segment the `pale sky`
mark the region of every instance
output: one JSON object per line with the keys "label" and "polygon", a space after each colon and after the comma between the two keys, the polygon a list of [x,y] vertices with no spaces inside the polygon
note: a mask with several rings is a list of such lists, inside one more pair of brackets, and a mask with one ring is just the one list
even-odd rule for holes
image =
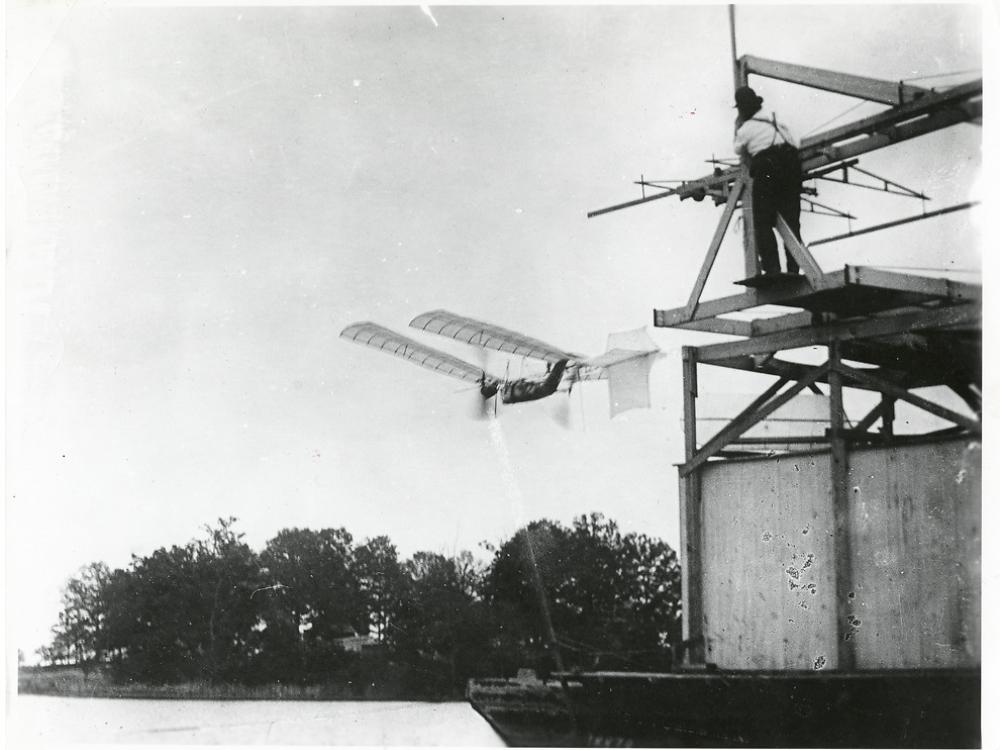
{"label": "pale sky", "polygon": [[[721,208],[671,198],[588,221],[586,211],[637,198],[637,178],[698,178],[712,169],[705,159],[732,156],[732,71],[726,6],[436,7],[112,7],[73,2],[8,6],[7,505],[8,635],[28,655],[48,640],[65,578],[93,560],[124,567],[131,556],[187,541],[220,516],[235,516],[254,549],[285,527],[346,527],[358,540],[387,533],[405,557],[421,549],[449,554],[505,539],[526,521],[599,511],[632,530],[678,543],[675,461],[682,460],[679,347],[719,339],[652,328],[652,309],[685,305]],[[411,317],[436,307],[487,320],[581,353],[600,354],[608,332],[646,326],[666,354],[653,369],[653,409],[608,419],[606,386],[586,383],[572,396],[573,429],[553,422],[554,400],[506,408],[496,424],[472,420],[464,385],[337,338],[346,324],[369,319],[476,362],[478,354],[451,341],[407,330]],[[738,53],[929,86],[963,83],[982,67],[978,6],[740,6],[736,10]],[[820,264],[979,269],[981,216],[973,211],[816,249]],[[928,211],[977,197],[981,129],[964,124],[863,158],[864,168],[931,195]],[[754,78],[765,105],[803,136],[878,110],[848,99]],[[919,201],[823,185],[818,200],[858,214],[857,228],[921,211]],[[728,235],[706,296],[734,294],[742,265],[738,229]],[[762,388],[726,373],[704,376],[704,389],[753,394]],[[805,215],[806,241],[848,231],[843,221]]]}

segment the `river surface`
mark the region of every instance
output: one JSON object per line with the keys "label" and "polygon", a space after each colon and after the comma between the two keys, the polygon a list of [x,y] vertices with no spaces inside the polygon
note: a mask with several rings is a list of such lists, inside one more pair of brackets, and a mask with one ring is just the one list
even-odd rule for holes
{"label": "river surface", "polygon": [[8,694],[7,717],[7,746],[13,748],[29,744],[122,743],[126,744],[275,745],[428,746],[503,747],[503,743],[487,722],[465,703],[277,701],[212,701],[76,698]]}

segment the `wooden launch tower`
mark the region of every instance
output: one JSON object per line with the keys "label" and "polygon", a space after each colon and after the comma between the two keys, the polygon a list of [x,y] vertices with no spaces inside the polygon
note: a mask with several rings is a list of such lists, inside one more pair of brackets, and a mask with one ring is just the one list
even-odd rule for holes
{"label": "wooden launch tower", "polygon": [[[749,228],[751,180],[743,167],[704,181],[703,187],[726,207],[686,306],[654,313],[655,326],[698,329],[733,335],[739,340],[683,349],[685,461],[680,468],[684,572],[685,638],[696,647],[691,657],[730,668],[832,669],[836,670],[979,666],[980,573],[981,285],[854,266],[825,273],[779,218],[780,235],[803,271],[721,299],[702,301],[703,287],[732,214],[740,207]],[[848,169],[858,155],[961,122],[980,122],[982,81],[939,92],[744,56],[738,60],[738,83],[745,86],[750,75],[766,76],[891,105],[884,113],[805,140],[801,149],[804,178]],[[699,365],[747,370],[771,376],[772,385],[714,435],[702,440],[696,426]],[[799,393],[823,385],[829,396],[829,424],[823,435],[783,439],[801,445],[783,454],[752,455],[754,439],[740,437]],[[932,434],[896,435],[893,408],[901,400],[947,421],[951,425]],[[878,394],[878,403],[856,425],[846,425],[843,406],[848,388]],[[941,385],[959,396],[967,409],[949,408],[913,391]],[[785,352],[806,347],[825,348],[825,362],[808,366],[783,357]],[[766,305],[788,309],[784,315],[736,321],[725,314]],[[753,231],[744,231],[745,267],[752,278],[757,272]],[[747,638],[746,621],[771,620],[766,638]]]}
{"label": "wooden launch tower", "polygon": [[[915,275],[856,265],[825,272],[780,216],[777,229],[802,274],[760,277],[753,235],[752,180],[745,164],[671,187],[642,183],[661,192],[594,212],[590,216],[667,197],[711,199],[724,209],[686,305],[653,311],[655,326],[727,335],[727,342],[683,347],[684,461],[679,467],[685,651],[680,675],[657,677],[643,695],[678,701],[685,711],[647,705],[639,721],[653,716],[667,738],[712,731],[717,742],[975,746],[979,736],[979,672],[981,660],[981,284],[957,281],[944,273]],[[735,84],[748,85],[756,75],[888,105],[880,113],[805,139],[800,148],[803,180],[837,177],[849,181],[861,155],[961,123],[981,124],[982,80],[938,90],[745,56],[735,60]],[[699,433],[698,378],[702,366],[754,372],[770,381],[766,388],[714,434]],[[828,397],[826,429],[774,439],[746,434],[807,390]],[[743,214],[744,292],[703,300],[705,286],[732,217]],[[582,696],[637,695],[634,678],[580,677]],[[901,402],[935,416],[939,426],[919,434],[896,429],[895,413]],[[789,721],[793,713],[838,722],[837,733],[811,734],[808,721]],[[865,233],[968,208],[967,203],[864,229]],[[854,405],[860,391],[869,411],[852,425],[845,418],[845,398]],[[883,190],[915,193],[884,179]],[[765,304],[779,315],[756,315]]]}

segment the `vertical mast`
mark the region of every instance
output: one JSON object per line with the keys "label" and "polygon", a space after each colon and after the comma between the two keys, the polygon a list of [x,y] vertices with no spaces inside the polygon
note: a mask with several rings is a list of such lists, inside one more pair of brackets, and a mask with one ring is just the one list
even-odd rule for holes
{"label": "vertical mast", "polygon": [[735,24],[735,6],[731,3],[728,8],[731,47],[734,81],[734,89],[738,88],[746,82],[742,80],[737,54]]}
{"label": "vertical mast", "polygon": [[[744,163],[742,177],[745,187],[741,202],[741,209],[743,221],[743,237],[744,265],[746,276],[751,277],[756,276],[759,270],[753,227],[752,194],[753,187],[749,172],[748,164]],[[734,90],[748,84],[748,76],[737,55],[735,20],[735,5],[729,4],[728,11],[734,85]]]}

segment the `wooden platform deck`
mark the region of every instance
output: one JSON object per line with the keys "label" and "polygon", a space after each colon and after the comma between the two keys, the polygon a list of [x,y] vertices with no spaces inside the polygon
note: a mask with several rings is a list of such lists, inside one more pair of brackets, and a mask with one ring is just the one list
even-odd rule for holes
{"label": "wooden platform deck", "polygon": [[[842,344],[845,358],[879,368],[878,374],[907,376],[910,388],[965,382],[981,384],[982,335],[981,322],[982,285],[945,279],[911,275],[860,266],[848,266],[812,279],[802,275],[779,274],[772,277],[756,277],[738,283],[749,287],[745,292],[680,308],[653,311],[655,326],[712,332],[742,339],[697,347],[699,362],[795,377],[797,364],[773,358],[777,352],[813,346],[824,346],[835,339]],[[732,317],[735,313],[755,314],[755,308],[774,306],[789,308],[789,312],[747,319]]]}

